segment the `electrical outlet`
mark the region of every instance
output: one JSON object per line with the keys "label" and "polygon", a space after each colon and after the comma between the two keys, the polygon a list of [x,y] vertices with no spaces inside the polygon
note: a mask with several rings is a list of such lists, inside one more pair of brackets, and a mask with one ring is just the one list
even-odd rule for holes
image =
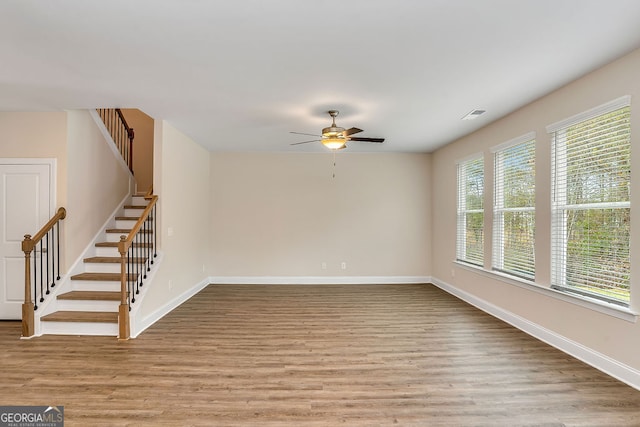
{"label": "electrical outlet", "polygon": [[173,227],[168,227],[167,231],[167,235],[169,236],[173,236],[174,232],[174,231]]}
{"label": "electrical outlet", "polygon": [[327,264],[326,262],[322,262],[321,264],[321,268],[322,270],[326,270],[327,268]]}
{"label": "electrical outlet", "polygon": [[172,282],[173,281],[169,280],[168,283],[169,290],[173,289],[172,288]]}
{"label": "electrical outlet", "polygon": [[341,268],[342,270],[346,270],[347,266],[346,262],[342,262],[341,264]]}

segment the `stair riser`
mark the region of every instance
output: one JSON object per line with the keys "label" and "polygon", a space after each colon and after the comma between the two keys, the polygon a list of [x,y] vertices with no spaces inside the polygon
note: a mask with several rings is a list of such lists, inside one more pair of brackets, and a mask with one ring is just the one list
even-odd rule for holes
{"label": "stair riser", "polygon": [[119,273],[121,268],[119,263],[85,263],[84,266],[85,267],[84,271],[94,273]]}
{"label": "stair riser", "polygon": [[134,227],[137,221],[131,220],[116,220],[116,228],[119,228],[130,229]]}
{"label": "stair riser", "polygon": [[120,253],[119,253],[117,248],[115,247],[95,247],[96,251],[95,255],[98,256],[116,257],[120,257]]}
{"label": "stair riser", "polygon": [[124,215],[122,216],[140,217],[144,211],[144,209],[137,209],[128,208],[124,209]]}
{"label": "stair riser", "polygon": [[111,291],[120,292],[120,283],[113,281],[92,281],[76,280],[72,281],[71,280],[72,290],[83,291]]}
{"label": "stair riser", "polygon": [[106,236],[105,241],[112,242],[119,242],[120,240],[120,236],[124,235],[126,236],[129,234],[125,233],[106,233]]}
{"label": "stair riser", "polygon": [[64,322],[43,321],[41,324],[41,330],[42,334],[63,335],[82,335],[105,336],[118,336],[118,323]]}
{"label": "stair riser", "polygon": [[120,240],[120,236],[125,235],[123,236],[128,236],[128,233],[105,233],[106,237],[105,236],[105,241],[112,242],[119,242]]}
{"label": "stair riser", "polygon": [[130,204],[139,206],[144,205],[146,206],[148,203],[143,196],[133,196]]}
{"label": "stair riser", "polygon": [[119,301],[109,301],[87,300],[57,300],[58,311],[77,311],[110,312],[118,312]]}
{"label": "stair riser", "polygon": [[[118,251],[117,247],[95,247],[95,256],[103,257],[116,257],[120,258],[121,255]],[[136,249],[140,248],[140,252],[133,253],[133,256],[137,258],[139,257],[141,258],[145,256],[145,250],[149,249],[137,245],[133,248]]]}

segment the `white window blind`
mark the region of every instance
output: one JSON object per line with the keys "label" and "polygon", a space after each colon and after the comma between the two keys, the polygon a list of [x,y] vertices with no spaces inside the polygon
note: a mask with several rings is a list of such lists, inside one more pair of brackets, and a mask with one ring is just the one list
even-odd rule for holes
{"label": "white window blind", "polygon": [[533,280],[535,273],[535,253],[534,249],[535,225],[535,142],[533,133],[514,140],[505,147],[496,149],[494,155],[494,199],[493,250],[492,265],[493,269],[527,279]]}
{"label": "white window blind", "polygon": [[482,157],[478,156],[468,160],[463,161],[458,164],[458,198],[457,221],[457,259],[466,262],[482,266],[484,255],[484,201],[484,166]]}
{"label": "white window blind", "polygon": [[631,174],[630,157],[631,151],[629,98],[623,98],[598,109],[550,127],[553,147],[552,169],[553,177],[552,226],[552,286],[557,289],[580,294],[618,304],[628,306],[630,301],[630,258],[629,254],[630,232],[630,180]]}

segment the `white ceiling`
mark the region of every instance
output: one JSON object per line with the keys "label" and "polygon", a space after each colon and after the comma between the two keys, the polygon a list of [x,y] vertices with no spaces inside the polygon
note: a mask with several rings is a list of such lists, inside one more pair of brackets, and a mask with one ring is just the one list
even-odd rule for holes
{"label": "white ceiling", "polygon": [[[241,151],[322,151],[320,144],[288,145],[308,138],[288,132],[318,133],[331,122],[326,110],[339,109],[338,126],[363,128],[362,137],[386,137],[385,144],[350,143],[349,151],[428,152],[487,124],[586,73],[640,46],[640,1],[630,0],[139,0],[1,0],[0,5],[0,111],[37,111],[105,107],[139,108],[154,118],[165,120],[210,150]],[[462,117],[477,107],[488,112],[474,121],[461,121]]]}

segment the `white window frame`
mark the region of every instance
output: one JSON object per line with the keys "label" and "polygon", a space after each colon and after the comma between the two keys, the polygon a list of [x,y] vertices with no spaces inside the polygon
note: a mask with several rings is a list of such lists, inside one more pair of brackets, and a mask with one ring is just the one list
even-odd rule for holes
{"label": "white window frame", "polygon": [[[533,206],[504,207],[504,174],[502,173],[503,167],[499,163],[500,154],[506,150],[523,144],[532,143],[534,146],[534,163],[535,161],[535,145],[536,135],[534,131],[528,133],[491,148],[494,160],[494,200],[493,213],[492,268],[497,271],[531,281],[535,281],[535,272],[530,275],[509,270],[504,268],[504,213],[509,212],[533,212],[535,222],[535,200]],[[532,249],[535,254],[535,244]],[[534,167],[534,180],[535,178],[535,165]],[[534,182],[534,192],[535,190],[535,180]]]}
{"label": "white window frame", "polygon": [[[482,213],[484,222],[484,201],[481,209],[467,209],[466,202],[466,189],[465,185],[466,181],[464,174],[466,170],[465,165],[477,161],[482,162],[483,174],[482,173],[483,186],[482,199],[484,199],[485,193],[485,189],[484,185],[485,179],[485,170],[484,157],[483,153],[478,153],[457,161],[457,222],[456,245],[456,260],[478,266],[483,266],[483,259],[478,262],[468,259],[467,252],[466,238],[467,218],[467,214],[472,213]],[[483,236],[483,243],[485,238],[484,233],[484,223],[482,230]],[[484,258],[484,249],[482,252],[482,258]]]}
{"label": "white window frame", "polygon": [[565,231],[567,218],[566,211],[570,209],[595,209],[630,208],[630,200],[622,202],[589,203],[578,205],[567,205],[567,190],[565,185],[558,185],[558,179],[557,175],[559,159],[566,159],[566,129],[570,127],[631,105],[631,96],[624,96],[617,99],[548,126],[546,129],[551,138],[552,146],[551,172],[552,176],[552,205],[551,228],[552,232],[551,243],[551,285],[552,289],[575,294],[628,308],[630,303],[593,294],[588,292],[582,293],[566,285],[567,276],[566,272],[567,258],[566,249],[568,244]]}

